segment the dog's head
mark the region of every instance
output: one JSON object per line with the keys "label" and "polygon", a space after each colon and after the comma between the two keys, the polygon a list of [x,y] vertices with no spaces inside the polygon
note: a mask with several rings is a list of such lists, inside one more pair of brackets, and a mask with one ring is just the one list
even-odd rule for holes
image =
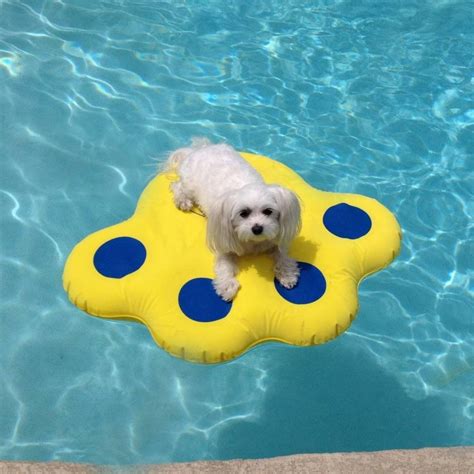
{"label": "dog's head", "polygon": [[301,223],[301,213],[298,199],[294,193],[287,189],[277,185],[251,184],[225,194],[217,200],[212,207],[208,217],[208,244],[212,250],[222,253],[235,253],[239,255],[245,253],[246,243],[270,241],[281,247],[286,248],[299,231]]}

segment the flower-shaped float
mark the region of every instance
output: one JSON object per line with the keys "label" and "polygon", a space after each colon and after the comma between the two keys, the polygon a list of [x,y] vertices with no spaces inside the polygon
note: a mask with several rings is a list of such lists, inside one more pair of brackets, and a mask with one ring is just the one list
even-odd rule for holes
{"label": "flower-shaped float", "polygon": [[302,230],[291,246],[289,254],[299,262],[301,273],[297,287],[287,290],[274,279],[272,259],[266,255],[243,257],[239,259],[241,288],[233,302],[225,302],[216,295],[211,284],[213,275],[213,255],[207,247],[205,237],[206,219],[197,212],[185,213],[174,207],[170,186],[176,175],[164,173],[154,178],[145,189],[132,218],[88,236],[73,249],[66,263],[63,278],[64,287],[74,305],[92,315],[104,318],[135,320],[147,326],[157,344],[173,355],[193,362],[216,363],[233,359],[257,344],[269,341],[278,341],[300,346],[307,346],[327,342],[346,330],[354,319],[358,308],[358,285],[364,277],[388,265],[399,252],[401,239],[400,228],[394,216],[376,200],[361,195],[324,192],[313,188],[289,168],[266,157],[243,153],[243,157],[262,174],[267,182],[283,185],[295,191],[302,201]]}

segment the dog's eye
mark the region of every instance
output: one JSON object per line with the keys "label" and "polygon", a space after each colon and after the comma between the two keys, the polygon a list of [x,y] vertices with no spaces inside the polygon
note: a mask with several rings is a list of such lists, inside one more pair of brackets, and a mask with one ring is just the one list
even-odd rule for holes
{"label": "dog's eye", "polygon": [[273,212],[273,210],[269,208],[268,208],[264,210],[263,209],[262,213],[267,216],[270,216]]}
{"label": "dog's eye", "polygon": [[246,218],[250,215],[251,211],[249,209],[245,209],[241,211],[239,215],[241,216],[239,217]]}

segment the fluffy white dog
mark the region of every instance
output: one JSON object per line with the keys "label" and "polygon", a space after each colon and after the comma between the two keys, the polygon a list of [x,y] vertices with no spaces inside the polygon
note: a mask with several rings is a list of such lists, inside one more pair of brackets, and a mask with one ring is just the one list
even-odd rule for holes
{"label": "fluffy white dog", "polygon": [[291,288],[296,285],[299,275],[297,262],[287,255],[289,244],[299,231],[301,223],[299,201],[295,194],[282,186],[265,184],[261,175],[242,158],[231,146],[224,144],[211,144],[206,139],[194,140],[191,147],[179,149],[172,153],[168,161],[168,169],[173,169],[179,174],[179,180],[172,184],[175,206],[184,211],[190,211],[196,203],[208,219],[207,230],[207,240],[209,248],[216,254],[214,287],[218,295],[228,302],[234,298],[240,286],[236,277],[238,270],[236,258],[243,255],[265,253],[271,253],[275,260],[275,276],[284,287]]}

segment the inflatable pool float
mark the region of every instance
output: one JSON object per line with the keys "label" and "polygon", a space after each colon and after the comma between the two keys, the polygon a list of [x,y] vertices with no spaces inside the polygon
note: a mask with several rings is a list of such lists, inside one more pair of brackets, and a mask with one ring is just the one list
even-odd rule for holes
{"label": "inflatable pool float", "polygon": [[342,334],[355,318],[358,308],[358,286],[362,279],[388,265],[400,251],[401,230],[394,216],[376,200],[361,195],[324,192],[313,188],[294,172],[282,164],[262,156],[242,153],[243,157],[263,175],[266,182],[284,185],[297,193],[302,203],[302,230],[290,248],[290,255],[299,262],[301,274],[297,287],[287,290],[274,279],[272,259],[266,255],[243,257],[239,260],[241,288],[233,302],[225,302],[216,295],[211,284],[214,257],[206,245],[206,219],[197,212],[187,213],[177,210],[173,203],[169,184],[178,177],[171,173],[160,174],[151,181],[140,198],[134,215],[127,220],[89,235],[74,248],[66,262],[63,278],[64,287],[74,305],[92,315],[104,318],[133,320],[145,324],[158,345],[173,355],[193,362],[214,363],[231,360],[257,344],[274,340],[303,347],[324,343]]}

